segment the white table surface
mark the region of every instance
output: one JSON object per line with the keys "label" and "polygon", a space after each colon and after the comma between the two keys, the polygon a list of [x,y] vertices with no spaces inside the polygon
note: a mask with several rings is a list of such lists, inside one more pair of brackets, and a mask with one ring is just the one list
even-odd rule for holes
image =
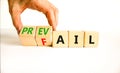
{"label": "white table surface", "polygon": [[14,29],[1,29],[1,73],[120,73],[120,32],[99,32],[99,46],[96,48],[56,48],[48,47],[30,46],[22,46],[20,43],[20,41],[16,32]]}

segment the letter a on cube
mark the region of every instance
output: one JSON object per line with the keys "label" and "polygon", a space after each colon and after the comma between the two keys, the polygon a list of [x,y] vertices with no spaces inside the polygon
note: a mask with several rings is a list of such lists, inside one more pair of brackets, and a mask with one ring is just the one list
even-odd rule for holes
{"label": "letter a on cube", "polygon": [[27,46],[36,46],[37,45],[35,39],[35,35],[36,27],[34,26],[24,26],[20,32],[19,35],[19,37],[21,41],[22,45]]}
{"label": "letter a on cube", "polygon": [[37,26],[36,37],[36,41],[38,46],[51,46],[52,44],[52,27],[50,26]]}
{"label": "letter a on cube", "polygon": [[53,31],[53,47],[68,47],[68,32],[66,31]]}

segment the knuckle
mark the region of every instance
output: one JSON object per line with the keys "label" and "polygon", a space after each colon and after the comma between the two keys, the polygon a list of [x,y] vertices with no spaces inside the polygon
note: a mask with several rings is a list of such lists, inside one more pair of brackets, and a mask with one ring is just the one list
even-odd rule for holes
{"label": "knuckle", "polygon": [[21,11],[17,8],[13,7],[9,9],[9,13],[11,14],[15,14],[20,12]]}
{"label": "knuckle", "polygon": [[49,8],[48,13],[53,13],[51,12],[57,13],[60,11],[56,8],[51,8],[53,7]]}
{"label": "knuckle", "polygon": [[15,10],[13,6],[12,8],[9,9],[9,12],[12,14],[16,12],[16,8]]}
{"label": "knuckle", "polygon": [[58,13],[59,12],[58,8],[56,8],[54,9],[55,13]]}
{"label": "knuckle", "polygon": [[51,8],[49,8],[47,12],[47,14],[49,14],[53,13],[53,9]]}
{"label": "knuckle", "polygon": [[9,12],[11,15],[12,11],[12,8],[10,6],[9,8]]}
{"label": "knuckle", "polygon": [[12,11],[11,10],[10,8],[9,11],[10,15]]}
{"label": "knuckle", "polygon": [[21,9],[19,5],[13,5],[9,7],[9,13],[14,15],[16,13],[20,13],[21,11]]}

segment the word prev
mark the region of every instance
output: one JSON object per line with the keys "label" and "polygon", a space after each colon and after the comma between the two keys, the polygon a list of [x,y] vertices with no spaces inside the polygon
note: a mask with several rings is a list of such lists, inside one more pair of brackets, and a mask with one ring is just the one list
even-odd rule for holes
{"label": "word prev", "polygon": [[90,31],[84,31],[86,32],[80,31],[52,31],[52,27],[50,26],[24,26],[21,31],[19,35],[22,45],[27,46],[50,46],[52,45],[54,47],[97,47],[98,45],[98,32]]}

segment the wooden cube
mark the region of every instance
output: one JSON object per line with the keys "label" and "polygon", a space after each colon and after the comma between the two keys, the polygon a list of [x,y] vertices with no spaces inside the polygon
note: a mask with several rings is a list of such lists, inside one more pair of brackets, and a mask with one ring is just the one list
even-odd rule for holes
{"label": "wooden cube", "polygon": [[36,41],[38,46],[51,46],[52,44],[52,27],[50,26],[37,26],[36,35]]}
{"label": "wooden cube", "polygon": [[77,48],[82,47],[83,47],[84,36],[84,32],[80,31],[69,31],[69,35],[68,33],[69,37],[69,47],[77,47],[75,48],[79,47]]}
{"label": "wooden cube", "polygon": [[21,30],[19,34],[19,35],[22,45],[27,46],[36,46],[37,45],[35,40],[35,36],[36,28],[35,26],[24,26]]}
{"label": "wooden cube", "polygon": [[91,32],[93,31],[89,32],[85,32],[84,39],[84,47],[89,47],[87,48],[92,47],[97,47],[98,45],[98,34],[99,36],[98,32],[93,32],[95,31]]}
{"label": "wooden cube", "polygon": [[68,32],[66,31],[53,31],[53,47],[68,47]]}

